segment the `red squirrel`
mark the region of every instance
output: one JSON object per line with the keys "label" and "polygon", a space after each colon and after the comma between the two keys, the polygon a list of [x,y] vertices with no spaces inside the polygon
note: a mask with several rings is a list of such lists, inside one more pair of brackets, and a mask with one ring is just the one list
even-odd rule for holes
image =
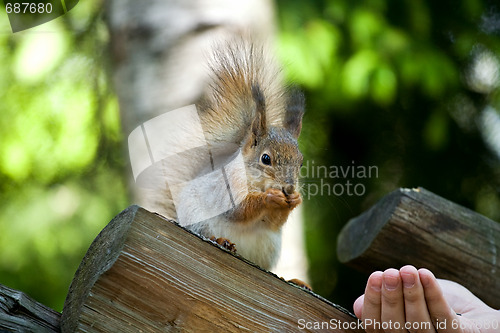
{"label": "red squirrel", "polygon": [[[210,78],[204,93],[196,105],[197,114],[206,144],[202,152],[195,150],[184,153],[190,163],[180,165],[176,160],[166,159],[165,166],[177,168],[176,174],[169,175],[170,179],[177,179],[181,173],[189,174],[184,178],[194,181],[178,181],[156,194],[154,200],[146,200],[145,206],[175,219],[192,231],[206,237],[215,239],[222,244],[265,269],[269,269],[278,261],[281,245],[281,230],[291,211],[303,201],[298,191],[299,170],[302,164],[303,157],[298,147],[297,139],[300,133],[304,111],[304,96],[300,91],[286,87],[282,82],[279,66],[268,56],[265,48],[239,38],[216,46],[209,62]],[[229,167],[229,162],[235,162],[236,167]]]}

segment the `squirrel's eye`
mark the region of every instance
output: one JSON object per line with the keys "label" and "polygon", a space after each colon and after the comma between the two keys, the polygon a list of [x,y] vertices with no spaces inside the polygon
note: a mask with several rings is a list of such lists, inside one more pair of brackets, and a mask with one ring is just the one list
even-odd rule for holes
{"label": "squirrel's eye", "polygon": [[261,156],[261,160],[264,165],[271,165],[271,159],[269,155],[268,154],[264,154]]}

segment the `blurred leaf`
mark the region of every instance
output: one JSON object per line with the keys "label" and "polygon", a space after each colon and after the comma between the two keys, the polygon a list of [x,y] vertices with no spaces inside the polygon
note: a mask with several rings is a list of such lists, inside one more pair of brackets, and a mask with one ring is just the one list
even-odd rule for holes
{"label": "blurred leaf", "polygon": [[410,45],[410,41],[408,36],[404,32],[399,29],[391,27],[386,27],[382,32],[380,36],[379,42],[378,49],[381,53],[391,55],[398,56],[406,50]]}
{"label": "blurred leaf", "polygon": [[54,20],[37,27],[30,29],[30,33],[21,34],[19,45],[15,56],[14,71],[17,80],[29,84],[36,83],[55,68],[65,53],[68,45],[64,31],[58,20]]}
{"label": "blurred leaf", "polygon": [[279,50],[281,59],[288,64],[287,68],[288,76],[292,81],[298,81],[307,86],[312,87],[317,87],[323,84],[325,80],[325,74],[330,66],[335,57],[335,52],[340,42],[340,35],[335,27],[324,21],[320,20],[314,20],[307,25],[306,29],[299,34],[290,34],[283,32],[280,36],[280,45]]}
{"label": "blurred leaf", "polygon": [[446,114],[441,112],[433,112],[428,119],[423,131],[423,137],[426,143],[431,150],[442,150],[447,143],[448,135],[448,118]]}
{"label": "blurred leaf", "polygon": [[455,68],[451,61],[442,54],[434,51],[430,51],[424,53],[420,60],[420,67],[422,71],[421,75],[422,84],[424,92],[433,97],[440,96],[448,89],[458,84],[458,76]]}
{"label": "blurred leaf", "polygon": [[368,94],[370,87],[370,79],[372,74],[379,65],[379,57],[377,53],[372,50],[361,50],[352,56],[345,64],[342,75],[342,84],[343,92],[349,97],[353,99],[358,99],[364,97]]}
{"label": "blurred leaf", "polygon": [[406,14],[410,21],[410,25],[413,33],[418,36],[419,39],[429,38],[428,37],[433,27],[432,26],[433,22],[432,22],[428,7],[425,1],[417,0],[406,0],[405,3],[408,6]]}
{"label": "blurred leaf", "polygon": [[384,27],[384,21],[377,13],[372,11],[367,8],[356,8],[351,14],[349,22],[349,26],[352,40],[356,48],[361,48],[372,47],[376,36],[378,36],[381,32]]}
{"label": "blurred leaf", "polygon": [[27,178],[30,173],[31,169],[31,165],[29,159],[25,150],[23,146],[18,142],[8,142],[3,146],[2,159],[0,165],[2,168],[2,172],[6,175],[17,181],[22,181]]}
{"label": "blurred leaf", "polygon": [[395,74],[391,68],[387,66],[382,65],[375,70],[372,83],[372,97],[378,104],[383,105],[388,105],[392,103],[395,99],[397,90],[397,80]]}

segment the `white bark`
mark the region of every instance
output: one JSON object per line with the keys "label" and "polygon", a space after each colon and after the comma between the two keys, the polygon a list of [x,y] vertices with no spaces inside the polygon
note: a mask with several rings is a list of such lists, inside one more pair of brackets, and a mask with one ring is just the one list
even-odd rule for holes
{"label": "white bark", "polygon": [[243,1],[223,0],[216,1],[202,0],[150,0],[146,1],[126,0],[109,0],[108,5],[108,19],[111,35],[115,89],[118,93],[125,135],[143,122],[165,112],[194,103],[201,93],[206,73],[206,57],[213,42],[223,35],[236,34],[240,31],[250,31],[254,36],[266,37],[273,34],[273,13],[272,2],[268,0],[247,0]]}

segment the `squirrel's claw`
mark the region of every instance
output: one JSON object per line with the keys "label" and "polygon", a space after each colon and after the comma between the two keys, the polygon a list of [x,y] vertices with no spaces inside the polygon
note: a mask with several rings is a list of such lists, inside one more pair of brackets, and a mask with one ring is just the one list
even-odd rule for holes
{"label": "squirrel's claw", "polygon": [[216,238],[215,236],[211,236],[210,239],[210,240],[214,242],[233,253],[236,253],[236,245],[227,239],[225,238],[219,237],[221,238]]}

